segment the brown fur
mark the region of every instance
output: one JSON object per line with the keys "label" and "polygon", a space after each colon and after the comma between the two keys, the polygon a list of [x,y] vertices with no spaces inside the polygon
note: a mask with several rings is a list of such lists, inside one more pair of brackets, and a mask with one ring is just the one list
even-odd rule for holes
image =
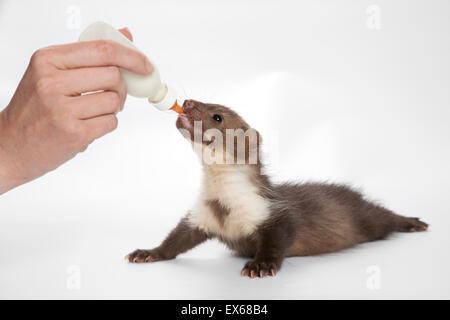
{"label": "brown fur", "polygon": [[[216,238],[238,254],[252,258],[243,268],[242,275],[253,277],[264,277],[268,275],[275,275],[285,257],[314,255],[333,252],[348,248],[360,243],[382,239],[394,232],[411,232],[427,230],[428,225],[417,218],[410,218],[401,216],[364,198],[362,194],[344,185],[316,183],[295,183],[273,184],[263,172],[262,163],[258,160],[256,164],[248,164],[248,154],[252,148],[246,138],[246,161],[244,165],[228,164],[218,164],[204,165],[207,182],[221,186],[223,177],[240,170],[246,174],[250,185],[257,190],[255,196],[249,200],[259,204],[268,203],[269,215],[261,221],[253,232],[243,234],[239,237],[230,237],[225,233],[205,231],[202,227],[193,225],[190,219],[192,212],[188,213],[160,246],[151,250],[137,250],[128,256],[129,262],[148,262],[171,259],[182,253],[211,238]],[[188,100],[183,106],[186,114],[184,119],[177,119],[177,127],[188,129],[193,134],[189,122],[202,121],[204,131],[213,127],[224,133],[226,129],[254,130],[235,112],[223,106]],[[212,190],[208,187],[208,199],[203,200],[204,207],[211,212],[211,217],[219,224],[219,231],[225,228],[228,221],[233,218],[231,206]],[[223,117],[221,124],[212,119],[214,114],[219,114]],[[258,140],[256,147],[259,156],[260,137],[257,132]],[[231,201],[239,203],[238,196]],[[212,141],[205,141],[203,145],[207,146]],[[250,215],[248,219],[250,226],[252,221]],[[241,193],[242,198],[249,195]]]}

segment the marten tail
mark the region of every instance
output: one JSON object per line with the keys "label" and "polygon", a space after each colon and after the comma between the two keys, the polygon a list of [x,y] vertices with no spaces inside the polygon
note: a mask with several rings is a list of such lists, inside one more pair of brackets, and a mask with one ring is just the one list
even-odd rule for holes
{"label": "marten tail", "polygon": [[358,221],[360,221],[360,229],[363,230],[365,241],[371,241],[383,239],[391,233],[394,232],[413,232],[426,231],[429,226],[418,218],[401,216],[381,206],[372,204],[370,203],[364,210],[365,215],[358,214],[357,217],[364,217]]}
{"label": "marten tail", "polygon": [[417,232],[426,231],[428,228],[428,224],[415,217],[405,217],[397,215],[395,217],[395,231],[400,232]]}

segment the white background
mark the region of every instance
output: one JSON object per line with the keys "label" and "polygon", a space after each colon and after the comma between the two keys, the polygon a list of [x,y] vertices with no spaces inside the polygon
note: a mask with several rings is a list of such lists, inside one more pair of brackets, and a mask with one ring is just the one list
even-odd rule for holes
{"label": "white background", "polygon": [[[449,202],[450,176],[449,124],[450,116],[450,1],[397,1],[316,1],[73,1],[0,1],[0,108],[7,105],[32,53],[40,47],[75,41],[83,28],[96,20],[104,20],[118,27],[128,26],[135,37],[135,42],[158,66],[164,80],[177,87],[182,96],[231,106],[263,134],[273,179],[325,180],[350,183],[398,213],[422,218],[432,225],[427,233],[396,234],[388,240],[365,244],[343,252],[315,257],[287,259],[277,278],[253,279],[240,278],[240,271],[246,260],[235,256],[213,240],[172,261],[139,265],[127,264],[122,257],[136,248],[150,248],[158,244],[194,202],[200,183],[200,166],[190,148],[174,127],[175,116],[157,111],[144,100],[129,97],[116,131],[91,145],[88,150],[57,170],[0,197],[0,298],[243,298],[247,299],[338,298],[450,298],[450,206]],[[379,30],[369,23],[372,5],[381,10]]]}

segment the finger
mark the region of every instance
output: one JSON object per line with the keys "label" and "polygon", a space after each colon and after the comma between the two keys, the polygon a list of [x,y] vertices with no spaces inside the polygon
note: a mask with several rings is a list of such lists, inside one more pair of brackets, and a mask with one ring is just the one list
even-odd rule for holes
{"label": "finger", "polygon": [[84,68],[60,71],[58,75],[58,80],[61,90],[64,95],[72,96],[81,94],[82,93],[104,90],[113,91],[119,91],[120,88],[125,86],[124,81],[121,76],[119,68],[115,67],[92,67],[90,68]]}
{"label": "finger", "polygon": [[69,69],[89,67],[110,66],[117,66],[139,74],[149,74],[153,71],[153,67],[147,57],[142,53],[137,50],[128,47],[111,40],[96,40],[94,41],[85,41],[55,46],[51,48],[54,56],[52,61],[57,68],[62,69]]}
{"label": "finger", "polygon": [[104,91],[106,92],[101,92],[84,95],[77,97],[70,98],[69,102],[67,107],[72,110],[73,114],[79,119],[88,119],[108,114],[114,114],[120,111],[123,106],[123,102],[121,98],[117,92],[113,91]]}
{"label": "finger", "polygon": [[133,41],[133,37],[131,33],[128,28],[122,28],[118,30],[120,31],[118,32],[120,32],[131,41]]}
{"label": "finger", "polygon": [[118,120],[115,114],[108,114],[86,120],[82,120],[83,124],[86,128],[87,134],[88,144],[110,132],[116,129],[118,124]]}

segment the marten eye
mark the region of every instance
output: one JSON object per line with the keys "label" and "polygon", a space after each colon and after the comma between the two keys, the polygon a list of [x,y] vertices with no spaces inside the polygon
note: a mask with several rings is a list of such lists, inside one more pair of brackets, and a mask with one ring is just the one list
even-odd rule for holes
{"label": "marten eye", "polygon": [[214,120],[220,123],[221,121],[222,123],[222,117],[218,114],[214,114],[213,117]]}

